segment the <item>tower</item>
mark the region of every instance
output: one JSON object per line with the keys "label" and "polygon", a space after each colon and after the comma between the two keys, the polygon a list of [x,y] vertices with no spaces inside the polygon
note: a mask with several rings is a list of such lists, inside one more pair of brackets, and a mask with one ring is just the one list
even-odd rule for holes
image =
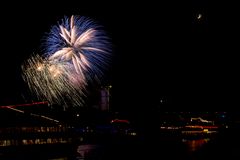
{"label": "tower", "polygon": [[111,85],[107,85],[109,86],[102,87],[100,92],[101,96],[101,99],[100,110],[105,111],[109,111],[110,107],[110,103],[111,91],[112,86]]}

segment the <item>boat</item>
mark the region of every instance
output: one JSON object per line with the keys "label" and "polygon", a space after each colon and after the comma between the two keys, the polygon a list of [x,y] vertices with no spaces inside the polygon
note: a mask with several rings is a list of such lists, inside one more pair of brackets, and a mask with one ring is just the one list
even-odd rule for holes
{"label": "boat", "polygon": [[210,136],[215,134],[218,133],[219,128],[220,127],[216,125],[215,126],[214,121],[210,121],[200,118],[202,117],[198,117],[196,118],[191,118],[190,122],[186,124],[186,125],[182,127],[181,132],[183,136],[190,136],[201,137]]}

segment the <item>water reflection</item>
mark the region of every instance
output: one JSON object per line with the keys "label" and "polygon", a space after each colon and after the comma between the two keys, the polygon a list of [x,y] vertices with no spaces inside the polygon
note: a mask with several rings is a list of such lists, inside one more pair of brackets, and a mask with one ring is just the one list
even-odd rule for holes
{"label": "water reflection", "polygon": [[[149,146],[144,145],[142,146],[138,146],[137,144],[133,144],[132,146],[135,146],[132,148],[139,150],[140,152],[129,151],[127,146],[131,144],[121,145],[117,147],[115,146],[115,150],[113,149],[107,150],[101,145],[91,145],[93,144],[79,145],[77,148],[77,153],[76,159],[81,160],[87,159],[100,160],[105,160],[105,157],[103,158],[104,153],[108,155],[108,159],[119,159],[119,156],[125,157],[133,157],[137,159],[142,158],[147,155],[149,155],[147,157],[152,155],[156,155],[157,157],[166,156],[173,157],[173,159],[175,155],[171,153],[175,153],[179,155],[179,157],[183,157],[186,158],[190,156],[191,158],[193,154],[194,153],[201,148],[210,141],[210,138],[204,138],[200,139],[182,139],[182,143],[179,146],[182,144],[185,146],[183,150],[175,150],[174,146],[176,146],[177,142],[173,141],[169,142],[171,144],[163,144],[165,145],[159,144],[158,148],[155,146],[151,146],[155,148],[151,149],[148,149]],[[115,156],[112,157],[107,154],[112,154],[113,152]],[[113,146],[110,146],[110,148],[114,148]]]}
{"label": "water reflection", "polygon": [[182,139],[182,141],[185,145],[186,143],[187,149],[189,152],[193,152],[199,149],[204,146],[204,144],[208,143],[210,139],[211,138],[206,138],[202,139]]}
{"label": "water reflection", "polygon": [[87,158],[88,159],[92,158],[91,157],[95,159],[96,157],[100,157],[99,153],[100,147],[101,146],[90,144],[86,144],[84,145],[79,145],[77,149],[77,153],[78,153],[76,157],[76,159],[81,160],[79,159],[83,160]]}
{"label": "water reflection", "polygon": [[[8,146],[10,150],[10,146],[16,146],[15,150],[16,149],[22,150],[26,153],[31,152],[36,154],[36,155],[44,157],[43,159],[54,160],[92,160],[105,160],[112,159],[116,160],[120,159],[124,157],[128,158],[141,159],[149,158],[149,156],[153,157],[172,156],[178,155],[178,157],[193,157],[197,150],[201,148],[210,141],[211,137],[203,138],[187,137],[176,139],[171,139],[166,141],[156,140],[157,148],[155,145],[151,146],[150,143],[146,143],[139,141],[131,141],[131,139],[112,139],[106,142],[95,143],[86,141],[83,141],[83,137],[79,137],[79,140],[68,138],[51,138],[47,137],[45,138],[10,140],[0,140],[0,147],[4,148],[4,147]],[[45,147],[49,149],[44,150]],[[24,150],[28,145],[29,147]],[[135,150],[139,150],[136,153]],[[3,154],[8,154],[4,152]],[[27,156],[23,154],[22,156]],[[15,157],[11,159],[13,160]],[[39,144],[41,145],[34,145]],[[15,151],[12,152],[15,153]]]}
{"label": "water reflection", "polygon": [[73,138],[69,138],[63,137],[65,138],[60,137],[58,138],[46,138],[38,139],[40,138],[32,139],[14,139],[0,140],[0,147],[3,146],[3,147],[6,146],[15,146],[28,145],[45,144],[56,144],[67,143],[71,143],[72,139]]}

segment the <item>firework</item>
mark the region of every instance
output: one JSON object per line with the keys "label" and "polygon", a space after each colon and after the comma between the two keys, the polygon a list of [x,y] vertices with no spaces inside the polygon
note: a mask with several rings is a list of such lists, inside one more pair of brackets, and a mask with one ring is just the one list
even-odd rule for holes
{"label": "firework", "polygon": [[54,63],[43,58],[39,55],[34,55],[25,62],[22,66],[23,73],[23,78],[30,88],[31,91],[36,94],[39,99],[46,100],[51,104],[57,104],[65,106],[69,105],[76,106],[80,106],[84,103],[82,97],[84,96],[85,82],[83,79],[76,79],[72,74],[71,69],[67,63]]}
{"label": "firework", "polygon": [[101,78],[104,70],[108,65],[110,54],[108,39],[102,29],[92,21],[84,17],[74,16],[70,18],[65,17],[59,24],[60,25],[53,26],[46,38],[44,43],[45,51],[44,56],[36,55],[31,56],[22,66],[24,80],[28,85],[31,91],[37,95],[41,99],[47,100],[51,104],[58,104],[68,106],[68,105],[75,106],[81,106],[83,103],[83,96],[85,96],[86,88],[87,84],[92,80]]}
{"label": "firework", "polygon": [[93,21],[84,17],[73,16],[69,19],[65,17],[59,25],[53,26],[50,32],[47,36],[46,40],[44,44],[47,56],[50,61],[68,62],[75,71],[80,76],[85,78],[90,79],[94,76],[101,77],[104,69],[107,65],[109,58],[109,46],[108,39],[105,34],[102,30],[100,26],[96,25]]}

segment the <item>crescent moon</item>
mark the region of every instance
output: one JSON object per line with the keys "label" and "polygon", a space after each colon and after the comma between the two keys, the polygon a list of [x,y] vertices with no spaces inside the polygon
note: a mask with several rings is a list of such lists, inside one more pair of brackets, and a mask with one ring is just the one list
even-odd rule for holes
{"label": "crescent moon", "polygon": [[198,14],[197,19],[201,19],[202,18],[202,14]]}

